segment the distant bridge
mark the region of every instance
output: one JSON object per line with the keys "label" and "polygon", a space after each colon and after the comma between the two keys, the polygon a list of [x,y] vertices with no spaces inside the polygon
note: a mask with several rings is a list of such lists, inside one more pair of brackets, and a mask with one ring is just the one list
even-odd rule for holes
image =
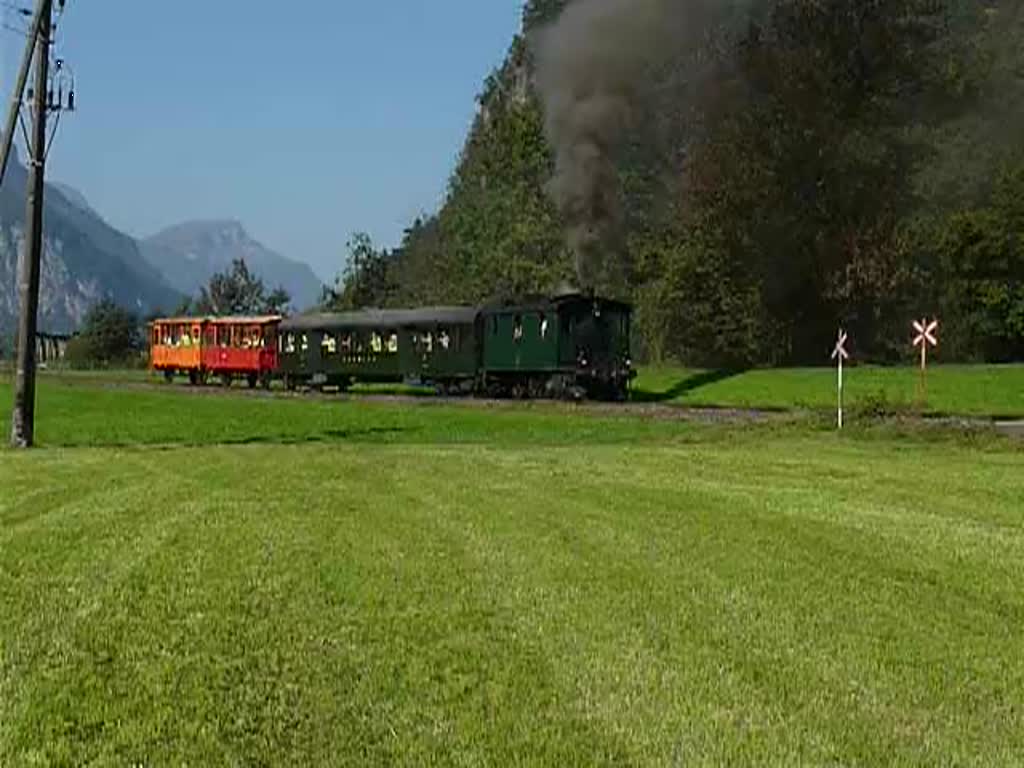
{"label": "distant bridge", "polygon": [[36,333],[36,360],[38,364],[44,364],[59,361],[64,359],[66,354],[68,343],[72,339],[72,335],[58,334]]}

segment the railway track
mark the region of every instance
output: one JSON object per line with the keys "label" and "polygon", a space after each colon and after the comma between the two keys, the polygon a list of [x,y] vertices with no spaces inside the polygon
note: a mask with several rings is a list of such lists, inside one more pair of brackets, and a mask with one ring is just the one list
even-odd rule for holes
{"label": "railway track", "polygon": [[331,402],[358,402],[413,405],[425,407],[449,406],[488,409],[536,409],[607,416],[623,416],[682,421],[728,422],[796,421],[810,417],[812,412],[748,408],[683,406],[656,402],[634,402],[617,403],[590,401],[531,400],[501,399],[470,396],[445,396],[437,394],[410,394],[398,393],[313,391],[309,390],[289,391],[278,388],[267,390],[259,388],[207,386],[192,386],[183,382],[133,381],[109,377],[84,377],[57,374],[49,377],[54,381],[128,391],[162,392],[195,397],[224,397]]}

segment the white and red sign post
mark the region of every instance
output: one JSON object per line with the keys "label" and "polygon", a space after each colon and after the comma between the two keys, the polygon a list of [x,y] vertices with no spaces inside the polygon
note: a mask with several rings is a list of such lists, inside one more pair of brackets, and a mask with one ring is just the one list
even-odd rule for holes
{"label": "white and red sign post", "polygon": [[842,430],[844,424],[843,401],[843,379],[844,361],[849,359],[849,355],[845,348],[848,338],[847,333],[840,327],[838,335],[837,343],[831,357],[837,361],[838,369],[837,391],[838,401],[838,413],[837,417],[838,429]]}
{"label": "white and red sign post", "polygon": [[922,398],[926,397],[927,391],[926,375],[927,365],[927,353],[929,346],[937,347],[938,343],[937,336],[938,320],[929,321],[925,319],[920,321],[913,321],[913,328],[917,334],[912,345],[920,348],[920,388]]}

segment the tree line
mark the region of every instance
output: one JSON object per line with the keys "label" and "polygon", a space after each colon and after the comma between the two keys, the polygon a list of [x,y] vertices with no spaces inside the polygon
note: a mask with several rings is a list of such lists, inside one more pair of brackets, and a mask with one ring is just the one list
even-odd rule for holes
{"label": "tree line", "polygon": [[[944,359],[1002,361],[1024,356],[1024,154],[1019,135],[1024,97],[1022,81],[1024,8],[1010,0],[982,2],[963,0],[750,0],[746,11],[686,45],[639,86],[641,97],[625,140],[615,149],[622,209],[622,247],[607,258],[616,263],[600,277],[596,289],[635,303],[637,347],[645,357],[712,366],[814,363],[826,358],[838,325],[848,328],[858,358],[894,362],[907,356],[911,318],[929,314],[942,318]],[[554,161],[544,134],[543,105],[531,84],[534,72],[532,33],[561,14],[566,0],[532,0],[524,10],[524,28],[501,67],[485,82],[480,107],[440,210],[412,222],[398,248],[380,250],[363,234],[352,239],[347,267],[324,301],[329,308],[467,302],[551,290],[575,277],[564,225],[547,192]]]}

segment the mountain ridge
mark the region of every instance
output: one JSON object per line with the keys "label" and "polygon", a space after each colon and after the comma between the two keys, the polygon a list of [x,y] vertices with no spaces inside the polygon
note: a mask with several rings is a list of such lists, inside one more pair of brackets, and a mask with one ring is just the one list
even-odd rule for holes
{"label": "mountain ridge", "polygon": [[[109,299],[141,315],[173,308],[183,298],[164,278],[143,259],[138,245],[133,238],[109,225],[76,190],[60,183],[47,183],[44,213],[44,244],[40,278],[39,328],[40,332],[65,333],[77,330],[89,308],[100,300]],[[18,259],[24,237],[25,195],[28,173],[15,152],[0,191],[0,331],[13,329],[18,310],[17,273]]]}
{"label": "mountain ridge", "polygon": [[150,265],[159,270],[177,290],[192,296],[216,273],[228,270],[235,258],[243,258],[251,270],[261,278],[269,289],[283,287],[290,295],[293,307],[298,310],[306,309],[319,301],[324,284],[306,263],[284,256],[255,240],[239,220],[232,218],[209,218],[179,222],[139,241],[142,255]]}

